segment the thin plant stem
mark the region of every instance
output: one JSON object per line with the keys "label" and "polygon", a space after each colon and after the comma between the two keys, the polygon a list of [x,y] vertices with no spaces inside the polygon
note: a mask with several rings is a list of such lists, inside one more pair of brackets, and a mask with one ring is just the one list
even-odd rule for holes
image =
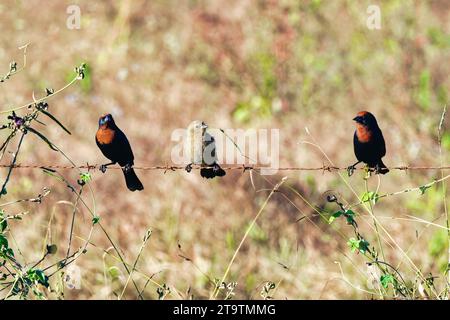
{"label": "thin plant stem", "polygon": [[[140,248],[137,256],[135,260],[130,273],[125,284],[121,293],[118,298],[118,300],[121,300],[124,294],[129,282],[132,277],[132,275],[136,268],[136,266],[139,260],[143,250],[145,247],[147,243],[150,238],[152,232],[150,231],[152,230],[147,230],[146,234],[144,237],[142,244]],[[137,292],[139,293],[140,296],[141,294],[141,292]]]}
{"label": "thin plant stem", "polygon": [[[385,257],[382,244],[381,242],[380,235],[378,228],[378,227],[374,213],[372,199],[371,200],[369,196],[369,201],[370,211],[369,211],[371,216],[373,220],[373,224],[375,229],[375,232],[378,244],[384,261],[386,260]],[[367,196],[369,193],[368,182],[367,180],[369,179],[364,179],[365,185],[365,189]],[[375,192],[375,196],[376,198],[376,194]]]}
{"label": "thin plant stem", "polygon": [[76,213],[78,204],[83,190],[83,186],[81,186],[80,190],[77,194],[77,197],[75,202],[73,206],[72,217],[70,229],[68,245],[67,249],[66,258],[65,263],[69,257],[71,245],[72,241],[73,233],[75,218]]}
{"label": "thin plant stem", "polygon": [[53,96],[63,91],[68,88],[72,85],[77,81],[79,80],[78,74],[75,78],[74,78],[68,83],[63,87],[54,92],[53,93],[46,96],[33,101],[25,104],[21,106],[9,109],[0,111],[0,114],[11,113],[11,112],[20,110],[26,108],[31,105],[34,104],[44,101]]}
{"label": "thin plant stem", "polygon": [[[446,270],[447,274],[446,297],[448,300],[450,297],[450,220],[447,205],[446,193],[447,193],[446,187],[446,183],[442,183],[442,194],[444,211],[446,219],[447,235],[447,244],[448,248],[447,253],[447,266]],[[447,109],[447,105],[444,106],[438,128],[438,137],[439,155],[439,159],[441,166],[444,161],[442,151],[442,131],[445,117]],[[440,170],[442,180],[444,177],[444,171]]]}
{"label": "thin plant stem", "polygon": [[10,166],[8,172],[7,176],[0,190],[0,199],[6,190],[6,186],[11,176],[14,165],[16,163],[17,159],[23,140],[24,140],[25,132],[22,132],[22,134],[20,138],[19,143],[17,148]]}
{"label": "thin plant stem", "polygon": [[227,267],[223,276],[218,285],[216,285],[212,294],[210,298],[216,298],[219,292],[219,288],[220,284],[224,282],[226,279],[233,263],[236,257],[251,230],[252,230],[258,219],[264,210],[273,194],[279,190],[280,186],[287,180],[284,177],[279,183],[275,185],[275,186],[265,200],[263,204],[258,212],[247,229],[244,235],[234,253]]}

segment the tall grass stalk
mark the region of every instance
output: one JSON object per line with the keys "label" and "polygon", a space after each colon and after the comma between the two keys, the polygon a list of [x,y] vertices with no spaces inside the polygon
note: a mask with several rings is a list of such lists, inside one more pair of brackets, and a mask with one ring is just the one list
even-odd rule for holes
{"label": "tall grass stalk", "polygon": [[[444,211],[446,219],[447,235],[447,256],[448,254],[447,261],[447,265],[446,269],[447,275],[447,280],[445,296],[448,299],[450,299],[450,220],[447,205],[447,194],[446,183],[442,182],[442,194]],[[445,105],[442,113],[438,128],[438,137],[439,155],[439,159],[441,166],[444,162],[442,151],[442,132],[444,124],[445,117],[447,109],[447,105]],[[444,170],[441,170],[441,179],[444,179]]]}
{"label": "tall grass stalk", "polygon": [[227,277],[233,263],[246,239],[256,223],[256,222],[263,212],[273,194],[278,191],[280,187],[287,179],[285,176],[280,182],[276,184],[267,197],[262,205],[260,209],[248,227],[244,235],[234,253],[225,271],[225,272],[220,281],[215,287],[213,292],[210,297],[210,299],[216,299],[219,292],[220,284],[224,283]]}

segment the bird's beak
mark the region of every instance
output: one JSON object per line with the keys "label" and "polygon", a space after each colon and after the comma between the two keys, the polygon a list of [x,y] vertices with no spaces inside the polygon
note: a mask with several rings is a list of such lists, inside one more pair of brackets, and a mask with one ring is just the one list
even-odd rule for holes
{"label": "bird's beak", "polygon": [[202,124],[201,128],[204,129],[208,128],[208,125],[206,124]]}

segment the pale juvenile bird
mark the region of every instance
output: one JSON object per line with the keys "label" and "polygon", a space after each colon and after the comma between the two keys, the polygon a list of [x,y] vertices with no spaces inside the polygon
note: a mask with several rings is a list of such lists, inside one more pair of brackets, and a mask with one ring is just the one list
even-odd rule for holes
{"label": "pale juvenile bird", "polygon": [[208,128],[207,124],[202,121],[196,120],[189,125],[187,129],[187,134],[185,146],[185,151],[189,156],[190,163],[184,168],[189,173],[192,169],[192,165],[199,165],[202,167],[209,167],[209,168],[200,168],[200,175],[205,178],[210,179],[217,176],[220,177],[225,176],[225,171],[221,168],[217,162],[216,151],[216,147],[214,139],[206,130]]}

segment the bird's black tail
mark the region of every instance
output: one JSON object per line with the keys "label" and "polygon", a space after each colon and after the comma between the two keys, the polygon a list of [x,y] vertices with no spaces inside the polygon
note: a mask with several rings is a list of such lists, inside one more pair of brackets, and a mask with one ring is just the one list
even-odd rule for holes
{"label": "bird's black tail", "polygon": [[211,179],[217,176],[220,177],[225,176],[226,174],[226,172],[217,164],[213,164],[215,165],[211,168],[201,168],[200,171],[200,175],[205,178],[210,179]]}
{"label": "bird's black tail", "polygon": [[385,174],[389,172],[389,170],[382,161],[381,158],[378,164],[378,173]]}
{"label": "bird's black tail", "polygon": [[127,170],[124,169],[123,172],[125,177],[126,183],[127,186],[130,191],[136,191],[136,190],[140,191],[144,189],[144,188],[141,182],[135,173],[136,172],[132,169],[134,168],[130,168]]}

